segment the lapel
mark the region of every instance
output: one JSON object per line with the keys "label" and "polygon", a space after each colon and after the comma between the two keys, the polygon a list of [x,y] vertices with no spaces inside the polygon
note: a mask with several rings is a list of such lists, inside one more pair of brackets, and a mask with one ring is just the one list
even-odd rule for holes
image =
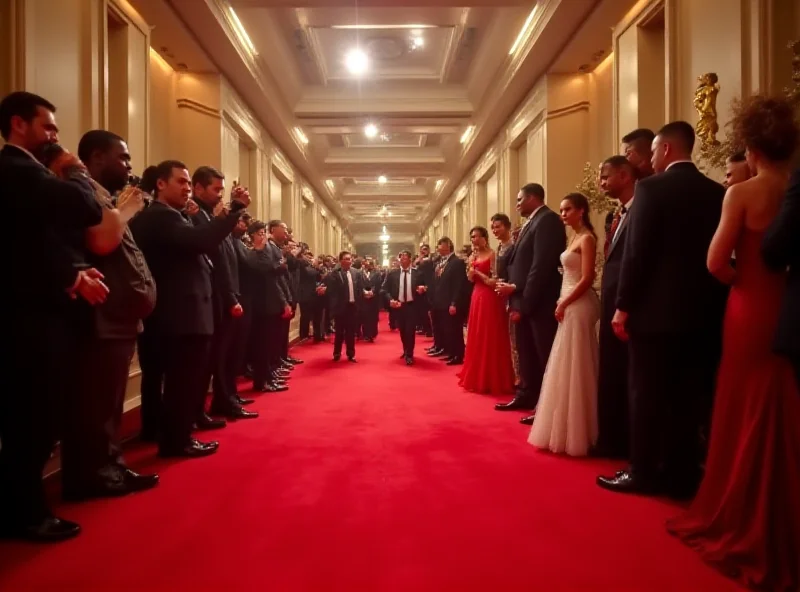
{"label": "lapel", "polygon": [[630,215],[630,210],[620,222],[611,243],[606,259],[610,258],[610,257],[616,246],[619,243],[626,226]]}
{"label": "lapel", "polygon": [[509,263],[514,259],[517,251],[516,246],[520,244],[531,228],[539,219],[547,206],[542,206],[533,217],[526,222],[521,229],[517,239],[514,243],[512,251],[509,257]]}

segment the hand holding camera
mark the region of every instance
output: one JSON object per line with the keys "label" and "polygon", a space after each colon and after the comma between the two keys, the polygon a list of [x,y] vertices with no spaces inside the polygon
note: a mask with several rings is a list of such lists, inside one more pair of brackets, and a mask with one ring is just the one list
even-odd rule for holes
{"label": "hand holding camera", "polygon": [[241,209],[246,208],[250,205],[251,201],[250,195],[248,189],[238,184],[238,182],[234,182],[234,185],[231,194],[231,201],[233,205],[233,203],[240,204]]}

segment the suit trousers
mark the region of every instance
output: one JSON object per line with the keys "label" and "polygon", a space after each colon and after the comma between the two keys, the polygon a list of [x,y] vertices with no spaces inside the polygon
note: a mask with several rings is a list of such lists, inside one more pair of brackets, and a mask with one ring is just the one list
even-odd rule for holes
{"label": "suit trousers", "polygon": [[719,337],[699,331],[691,334],[665,334],[643,335],[632,334],[628,345],[629,357],[630,452],[631,470],[636,477],[651,485],[659,479],[680,490],[692,489],[700,482],[703,457],[701,431],[710,414],[719,356]]}
{"label": "suit trousers", "polygon": [[45,315],[24,315],[13,320],[11,329],[3,332],[4,349],[11,358],[8,362],[10,368],[2,373],[0,389],[0,531],[11,530],[40,522],[49,514],[43,486],[43,471],[57,439],[63,398],[69,406],[75,392],[74,355],[75,347],[73,333],[62,318]]}
{"label": "suit trousers", "polygon": [[347,358],[355,357],[355,338],[358,320],[358,306],[354,303],[347,303],[339,314],[335,318],[335,328],[334,355],[341,355],[342,346],[344,342]]}
{"label": "suit trousers", "polygon": [[413,357],[415,347],[416,329],[419,318],[415,302],[409,302],[407,303],[402,303],[400,308],[396,309],[397,317],[397,323],[401,338],[404,356]]}
{"label": "suit trousers", "polygon": [[207,368],[209,367],[212,336],[208,335],[163,336],[164,378],[161,423],[159,438],[160,450],[168,453],[177,451],[188,445],[191,437],[192,424],[196,421],[198,408],[208,391],[208,380]]}
{"label": "suit trousers", "polygon": [[[281,329],[282,333],[281,333],[279,361],[282,360],[288,359],[289,341],[291,322],[291,320],[295,317],[293,316],[287,319],[282,319]],[[295,313],[297,305],[296,304],[292,306],[293,314]]]}
{"label": "suit trousers", "polygon": [[446,356],[461,359],[463,360],[465,349],[464,335],[463,331],[464,321],[464,315],[457,311],[455,315],[450,315],[449,310],[436,310],[432,311],[438,327],[439,335],[439,344],[444,351]]}
{"label": "suit trousers", "polygon": [[321,338],[321,319],[322,311],[318,305],[317,297],[315,297],[310,300],[299,303],[300,312],[299,327],[299,336],[300,340],[309,338],[312,334],[313,328],[313,336],[316,340]]}
{"label": "suit trousers", "polygon": [[377,296],[370,299],[366,299],[363,303],[361,312],[362,320],[361,319],[363,333],[363,337],[369,339],[375,339],[378,334],[379,310],[380,305]]}
{"label": "suit trousers", "polygon": [[522,315],[516,326],[516,341],[520,363],[521,385],[521,395],[533,405],[537,404],[547,363],[558,326],[558,322],[552,312],[532,315]]}
{"label": "suit trousers", "polygon": [[430,336],[433,331],[431,316],[431,307],[426,296],[418,300],[415,301],[415,305],[417,313],[418,320],[417,322],[419,327],[424,333],[426,335]]}
{"label": "suit trousers", "polygon": [[280,353],[280,336],[282,332],[282,322],[281,315],[254,315],[249,340],[251,345],[253,373],[253,385],[258,388],[271,381],[271,372],[278,368],[277,359]]}
{"label": "suit trousers", "polygon": [[630,438],[629,428],[630,424],[628,385],[628,345],[616,337],[611,326],[610,310],[600,320],[599,348],[598,411],[599,436],[596,448],[601,455],[617,458],[628,458]]}
{"label": "suit trousers", "polygon": [[[223,313],[215,321],[215,330],[212,344],[210,369],[213,395],[211,408],[217,413],[226,413],[238,407],[236,380],[238,372],[238,359],[239,353],[236,347],[236,341],[240,339],[243,317],[235,317]],[[201,413],[205,411],[203,406]]]}
{"label": "suit trousers", "polygon": [[113,464],[123,465],[119,437],[125,394],[136,343],[135,337],[124,339],[90,339],[81,345],[78,366],[78,386],[73,399],[65,408],[65,422],[61,450],[62,481],[65,487],[79,488],[92,485],[93,481],[98,479],[101,470]]}
{"label": "suit trousers", "polygon": [[162,350],[164,345],[160,337],[151,330],[145,330],[137,338],[137,352],[141,375],[140,391],[141,395],[140,405],[141,433],[146,439],[155,439],[160,430],[161,412],[163,396],[164,365],[165,361]]}

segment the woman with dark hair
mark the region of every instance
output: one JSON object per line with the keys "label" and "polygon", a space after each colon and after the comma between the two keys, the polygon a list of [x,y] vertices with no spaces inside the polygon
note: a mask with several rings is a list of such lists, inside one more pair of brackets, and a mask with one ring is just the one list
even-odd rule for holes
{"label": "woman with dark hair", "polygon": [[582,193],[570,193],[561,201],[560,210],[563,222],[573,230],[572,237],[565,252],[561,254],[563,277],[561,292],[554,314],[559,324],[545,372],[532,428],[528,440],[533,446],[573,456],[585,456],[596,442],[598,434],[597,397],[599,350],[596,329],[600,314],[600,302],[592,287],[595,277],[595,265],[597,253],[597,239],[590,218],[590,210],[587,198]]}
{"label": "woman with dark hair", "polygon": [[505,299],[495,293],[494,288],[497,280],[495,254],[488,244],[489,233],[485,227],[476,226],[470,230],[470,238],[473,248],[468,264],[467,273],[468,278],[474,285],[467,324],[467,338],[464,365],[459,377],[459,385],[468,391],[486,394],[511,394],[514,390],[514,379],[506,310]]}
{"label": "woman with dark hair", "polygon": [[[721,282],[731,285],[724,321],[722,357],[717,379],[709,447],[704,479],[689,511],[668,523],[668,529],[700,553],[704,560],[752,589],[783,591],[800,591],[800,396],[789,361],[773,353],[772,348],[787,281],[787,269],[770,270],[761,258],[762,239],[781,208],[788,182],[791,160],[797,148],[800,134],[792,105],[785,99],[754,96],[736,107],[732,122],[734,144],[746,147],[746,158],[753,177],[729,187],[724,197],[722,216],[706,257],[709,271]],[[736,251],[736,268],[731,267],[731,254]]]}

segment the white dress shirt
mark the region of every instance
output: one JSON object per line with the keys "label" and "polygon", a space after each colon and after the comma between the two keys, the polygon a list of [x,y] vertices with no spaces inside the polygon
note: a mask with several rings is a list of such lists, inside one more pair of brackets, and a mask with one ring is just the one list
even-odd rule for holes
{"label": "white dress shirt", "polygon": [[411,276],[411,269],[410,267],[406,269],[401,268],[400,273],[399,301],[404,303],[407,302],[414,302]]}
{"label": "white dress shirt", "polygon": [[355,302],[355,298],[353,281],[351,273],[349,269],[343,273],[345,273],[348,285],[349,300],[350,304]]}

